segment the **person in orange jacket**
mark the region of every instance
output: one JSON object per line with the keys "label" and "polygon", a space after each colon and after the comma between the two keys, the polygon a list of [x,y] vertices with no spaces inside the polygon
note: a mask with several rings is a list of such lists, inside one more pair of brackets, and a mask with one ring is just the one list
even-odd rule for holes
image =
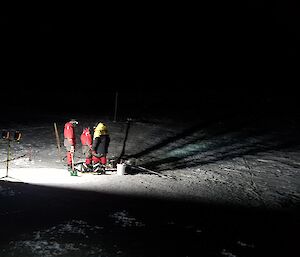
{"label": "person in orange jacket", "polygon": [[76,142],[75,128],[78,124],[79,123],[75,120],[73,119],[64,124],[64,145],[66,149],[67,164],[68,170],[71,174],[73,176],[77,176],[77,173],[75,169],[74,168],[74,157]]}
{"label": "person in orange jacket", "polygon": [[93,171],[92,160],[92,144],[93,142],[91,132],[89,127],[85,127],[87,128],[84,128],[80,138],[81,140],[82,146],[82,150],[83,154],[85,157],[85,161],[83,164],[83,172],[91,172]]}

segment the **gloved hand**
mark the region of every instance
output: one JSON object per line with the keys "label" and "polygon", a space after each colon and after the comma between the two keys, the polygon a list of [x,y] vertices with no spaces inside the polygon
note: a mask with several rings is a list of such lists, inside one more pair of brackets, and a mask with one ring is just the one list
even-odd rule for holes
{"label": "gloved hand", "polygon": [[75,147],[73,146],[71,146],[70,152],[73,153],[75,152]]}

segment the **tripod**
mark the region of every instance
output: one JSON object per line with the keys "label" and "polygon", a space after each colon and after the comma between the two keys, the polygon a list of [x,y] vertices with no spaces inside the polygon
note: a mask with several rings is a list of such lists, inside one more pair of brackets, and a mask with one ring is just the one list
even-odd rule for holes
{"label": "tripod", "polygon": [[9,163],[10,159],[10,141],[12,140],[8,139],[7,140],[8,143],[7,148],[7,153],[6,168],[6,174],[5,176],[0,178],[0,179],[7,178],[11,178],[8,174]]}
{"label": "tripod", "polygon": [[[15,179],[15,178],[9,176],[8,174],[9,166],[9,162],[11,161],[10,157],[10,153],[11,143],[12,139],[8,136],[10,135],[9,132],[5,132],[5,136],[2,136],[3,139],[7,140],[7,152],[6,169],[6,175],[2,177],[0,177],[0,179],[10,178]],[[19,132],[15,132],[14,140],[17,141],[19,141],[21,137],[21,133]]]}

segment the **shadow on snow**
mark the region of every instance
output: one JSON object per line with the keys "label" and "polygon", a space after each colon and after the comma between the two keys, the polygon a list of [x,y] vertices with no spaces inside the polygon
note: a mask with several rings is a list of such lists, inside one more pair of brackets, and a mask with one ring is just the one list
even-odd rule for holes
{"label": "shadow on snow", "polygon": [[[245,208],[222,205],[218,205],[208,202],[173,201],[165,199],[150,198],[145,195],[119,195],[32,185],[28,184],[0,181],[0,189],[5,190],[14,190],[15,196],[1,196],[1,215],[2,221],[0,238],[2,251],[0,256],[8,256],[2,254],[4,249],[8,249],[12,242],[32,237],[35,231],[46,231],[51,227],[57,227],[61,224],[72,220],[83,221],[92,226],[104,228],[99,233],[90,238],[84,238],[72,235],[62,240],[68,240],[79,247],[88,244],[101,244],[112,251],[116,245],[123,250],[121,256],[198,256],[203,254],[207,256],[218,256],[225,250],[235,254],[245,256],[257,256],[261,254],[276,256],[291,256],[296,249],[296,237],[291,236],[299,230],[299,221],[298,210],[283,212],[271,210]],[[145,226],[123,227],[111,218],[114,213],[126,211]],[[252,246],[251,247],[241,246],[241,242]],[[11,256],[17,256],[10,252]],[[23,256],[28,256],[23,252]]]}

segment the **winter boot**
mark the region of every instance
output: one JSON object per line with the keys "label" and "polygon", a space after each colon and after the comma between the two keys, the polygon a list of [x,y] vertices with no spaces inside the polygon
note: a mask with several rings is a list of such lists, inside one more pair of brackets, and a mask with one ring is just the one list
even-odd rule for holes
{"label": "winter boot", "polygon": [[100,170],[100,163],[95,163],[93,166],[93,172],[98,173]]}
{"label": "winter boot", "polygon": [[83,163],[82,166],[83,172],[93,172],[93,166],[90,164]]}
{"label": "winter boot", "polygon": [[101,171],[102,174],[106,174],[105,171],[106,166],[103,164],[101,164],[101,169],[100,167]]}
{"label": "winter boot", "polygon": [[104,169],[102,165],[103,164],[97,163],[96,162],[93,166],[93,172],[97,173],[98,174],[104,174]]}
{"label": "winter boot", "polygon": [[93,165],[92,164],[88,164],[87,167],[87,172],[93,172]]}

